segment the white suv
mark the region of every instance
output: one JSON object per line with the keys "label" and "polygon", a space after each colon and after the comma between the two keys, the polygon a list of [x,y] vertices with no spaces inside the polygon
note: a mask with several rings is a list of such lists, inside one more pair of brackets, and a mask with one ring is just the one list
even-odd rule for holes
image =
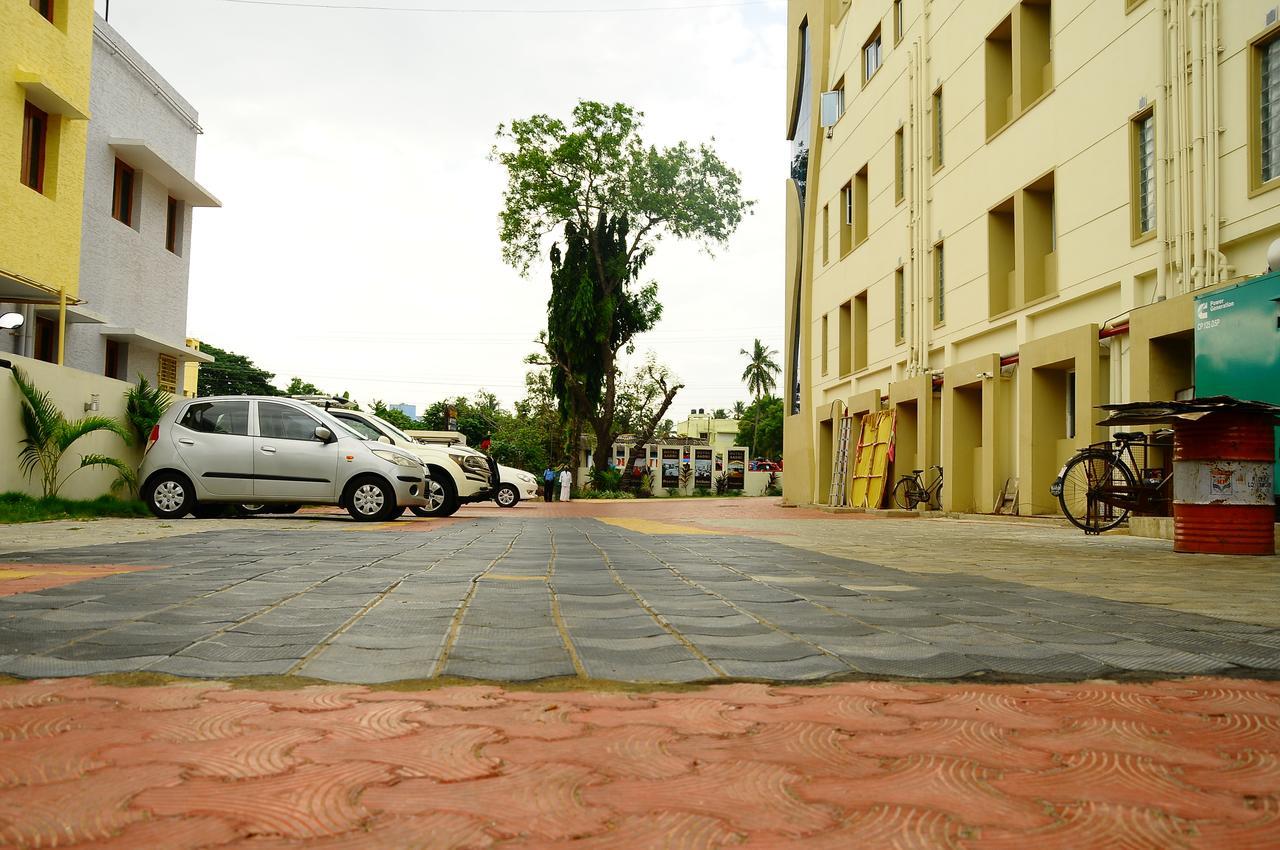
{"label": "white suv", "polygon": [[390,520],[427,503],[425,467],[416,456],[393,447],[370,443],[320,409],[279,397],[224,396],[177,400],[161,418],[149,437],[140,471],[143,498],[154,515],[171,520],[192,513],[209,516],[218,505],[247,503],[294,508],[301,504],[335,504],[343,506],[356,520]]}
{"label": "white suv", "polygon": [[307,396],[299,398],[320,407],[344,425],[368,440],[391,444],[418,457],[429,471],[425,505],[410,508],[416,515],[426,517],[451,516],[463,504],[494,499],[494,483],[498,480],[497,465],[487,455],[465,446],[426,445],[417,442],[394,425],[371,413],[342,407],[349,401],[325,397]]}

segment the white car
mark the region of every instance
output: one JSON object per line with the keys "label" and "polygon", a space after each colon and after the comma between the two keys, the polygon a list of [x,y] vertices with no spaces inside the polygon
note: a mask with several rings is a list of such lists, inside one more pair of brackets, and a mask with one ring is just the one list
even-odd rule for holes
{"label": "white car", "polygon": [[494,500],[500,507],[507,508],[513,507],[522,499],[536,499],[539,495],[539,481],[537,477],[528,472],[503,465],[498,465],[500,483],[494,494]]}
{"label": "white car", "polygon": [[414,514],[423,517],[441,517],[453,515],[462,504],[491,500],[495,497],[494,482],[497,478],[497,465],[486,455],[465,446],[427,445],[417,442],[394,425],[371,413],[347,408],[348,400],[321,396],[300,396],[296,398],[324,408],[329,415],[367,439],[390,444],[419,457],[431,476],[426,483],[426,505],[410,507]]}

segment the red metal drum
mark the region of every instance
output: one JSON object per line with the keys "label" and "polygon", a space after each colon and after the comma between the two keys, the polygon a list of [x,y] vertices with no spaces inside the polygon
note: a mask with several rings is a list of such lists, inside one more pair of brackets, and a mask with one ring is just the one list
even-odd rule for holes
{"label": "red metal drum", "polygon": [[1174,471],[1174,548],[1175,552],[1256,555],[1275,555],[1274,522],[1274,424],[1270,415],[1222,412],[1210,414],[1194,422],[1175,422]]}

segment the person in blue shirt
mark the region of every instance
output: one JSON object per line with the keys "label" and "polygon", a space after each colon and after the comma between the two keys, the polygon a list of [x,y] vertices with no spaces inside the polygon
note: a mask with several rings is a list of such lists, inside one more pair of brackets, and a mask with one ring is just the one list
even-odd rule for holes
{"label": "person in blue shirt", "polygon": [[544,489],[544,502],[553,502],[553,497],[556,478],[556,473],[549,465],[543,473]]}

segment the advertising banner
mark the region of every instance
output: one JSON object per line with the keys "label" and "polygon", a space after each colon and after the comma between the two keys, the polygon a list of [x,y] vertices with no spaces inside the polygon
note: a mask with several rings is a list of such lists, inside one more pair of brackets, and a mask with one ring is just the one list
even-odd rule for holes
{"label": "advertising banner", "polygon": [[740,491],[744,489],[747,458],[746,449],[729,449],[727,455],[727,489]]}
{"label": "advertising banner", "polygon": [[713,457],[713,450],[709,448],[697,448],[694,455],[694,487],[710,489],[713,485],[712,471]]}
{"label": "advertising banner", "polygon": [[679,448],[662,448],[661,453],[661,486],[665,489],[679,487],[680,453]]}

